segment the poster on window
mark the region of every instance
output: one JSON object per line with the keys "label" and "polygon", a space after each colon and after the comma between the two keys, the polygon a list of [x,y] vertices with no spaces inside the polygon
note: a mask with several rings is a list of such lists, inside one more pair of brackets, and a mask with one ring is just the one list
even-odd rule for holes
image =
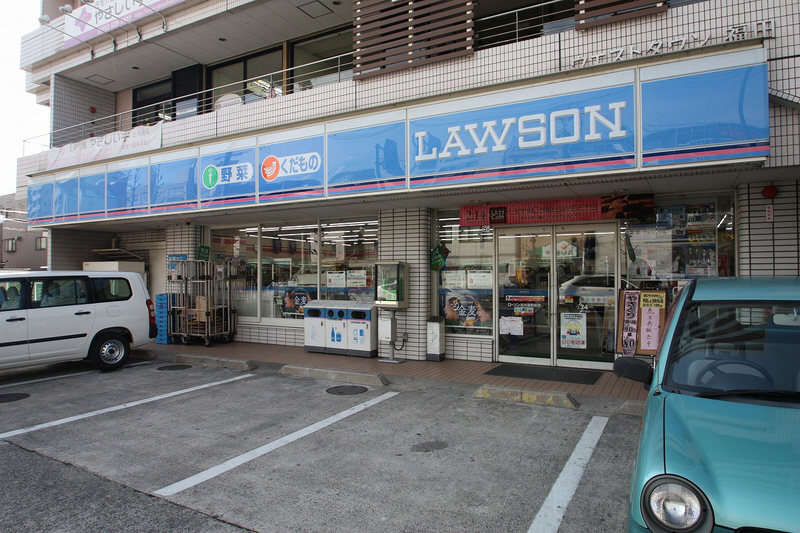
{"label": "poster on window", "polygon": [[467,289],[492,289],[492,270],[469,270],[467,273]]}
{"label": "poster on window", "polygon": [[586,313],[561,313],[560,332],[560,348],[587,349],[586,332]]}
{"label": "poster on window", "polygon": [[327,287],[332,288],[342,288],[346,287],[346,273],[343,271],[327,271],[326,273]]}
{"label": "poster on window", "polygon": [[466,288],[466,271],[462,270],[455,270],[451,271],[441,271],[442,279],[442,288],[449,289],[462,289]]}
{"label": "poster on window", "polygon": [[348,287],[359,288],[367,287],[367,270],[348,270],[346,273],[346,281]]}

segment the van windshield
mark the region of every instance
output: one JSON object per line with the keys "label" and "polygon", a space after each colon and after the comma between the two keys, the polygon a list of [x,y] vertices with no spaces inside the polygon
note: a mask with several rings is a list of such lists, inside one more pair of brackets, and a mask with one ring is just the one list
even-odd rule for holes
{"label": "van windshield", "polygon": [[770,302],[692,302],[683,310],[666,366],[664,385],[666,389],[722,398],[722,393],[741,392],[780,392],[797,401],[800,390],[800,301],[776,303]]}

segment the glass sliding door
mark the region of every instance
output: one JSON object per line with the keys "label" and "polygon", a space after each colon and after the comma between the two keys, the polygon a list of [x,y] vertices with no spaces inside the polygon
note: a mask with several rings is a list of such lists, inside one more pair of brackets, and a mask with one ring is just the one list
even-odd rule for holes
{"label": "glass sliding door", "polygon": [[619,232],[617,224],[527,227],[497,230],[497,305],[498,313],[497,347],[499,361],[558,366],[609,368],[614,358],[616,294],[622,280],[618,274]]}
{"label": "glass sliding door", "polygon": [[551,303],[551,260],[542,255],[552,245],[552,227],[527,227],[510,230],[498,230],[497,240],[498,276],[498,352],[500,361],[545,364],[549,364],[552,358]]}
{"label": "glass sliding door", "polygon": [[[618,230],[615,224],[599,226],[560,226],[556,228],[554,261],[557,274],[557,299],[558,313],[556,323],[557,330],[556,359],[561,362],[613,363],[614,355],[617,282],[617,272]],[[570,366],[596,366],[574,364]]]}

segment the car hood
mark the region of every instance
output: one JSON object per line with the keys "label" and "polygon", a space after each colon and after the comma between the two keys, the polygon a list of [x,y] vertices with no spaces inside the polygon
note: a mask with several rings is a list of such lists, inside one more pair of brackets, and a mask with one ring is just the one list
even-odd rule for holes
{"label": "car hood", "polygon": [[780,531],[793,531],[800,522],[800,411],[795,403],[785,407],[768,406],[675,394],[670,394],[665,403],[664,420],[665,472],[686,478],[698,486],[710,500],[717,524],[734,529],[745,526],[758,527]]}

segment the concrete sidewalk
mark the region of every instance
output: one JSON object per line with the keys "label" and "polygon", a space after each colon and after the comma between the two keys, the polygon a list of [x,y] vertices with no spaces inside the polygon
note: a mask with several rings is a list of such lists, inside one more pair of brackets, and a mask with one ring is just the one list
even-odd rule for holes
{"label": "concrete sidewalk", "polygon": [[[153,344],[144,348],[159,357],[199,364],[247,368],[273,364],[276,371],[285,366],[334,372],[376,376],[385,376],[389,382],[395,377],[426,379],[466,383],[498,389],[543,391],[627,400],[637,403],[645,401],[647,392],[640,383],[617,377],[613,372],[603,372],[600,378],[594,385],[590,385],[542,380],[485,375],[501,364],[448,359],[440,362],[407,360],[399,364],[381,362],[378,358],[366,358],[306,352],[302,347],[285,346],[238,342],[227,344],[217,344],[207,347],[202,344],[178,345]],[[353,379],[339,379],[343,381],[356,381]]]}

